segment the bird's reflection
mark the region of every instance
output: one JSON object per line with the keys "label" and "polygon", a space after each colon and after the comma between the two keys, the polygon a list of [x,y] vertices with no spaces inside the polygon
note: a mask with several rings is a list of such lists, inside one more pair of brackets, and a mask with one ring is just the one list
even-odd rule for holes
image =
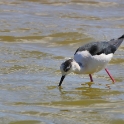
{"label": "bird's reflection", "polygon": [[[73,96],[76,96],[76,98],[81,97],[81,98],[96,99],[101,98],[109,92],[109,89],[111,89],[111,84],[107,84],[106,83],[105,88],[100,88],[102,84],[98,83],[100,84],[93,82],[86,82],[80,85],[82,86],[78,87],[77,87],[73,89],[73,87],[71,90],[64,88],[66,87],[58,86],[59,93],[60,92],[62,97],[65,98],[68,96],[68,99],[70,96],[71,100]],[[95,87],[92,86],[95,85]]]}
{"label": "bird's reflection", "polygon": [[93,82],[86,82],[80,85],[82,85],[86,86],[87,85],[90,89],[91,87],[94,83],[95,82]]}

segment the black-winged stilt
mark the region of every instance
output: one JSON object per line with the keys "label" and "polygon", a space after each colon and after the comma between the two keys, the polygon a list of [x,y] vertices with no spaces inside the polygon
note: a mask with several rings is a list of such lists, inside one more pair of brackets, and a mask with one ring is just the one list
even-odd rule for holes
{"label": "black-winged stilt", "polygon": [[112,77],[107,68],[105,68],[107,64],[109,63],[113,56],[113,55],[123,41],[124,39],[124,35],[123,35],[117,39],[111,39],[110,41],[106,42],[105,41],[101,42],[95,42],[89,43],[85,45],[78,48],[75,53],[73,59],[69,59],[62,63],[60,67],[60,68],[62,75],[59,85],[60,87],[66,75],[72,72],[79,74],[89,74],[89,76],[92,83],[93,81],[92,74],[99,71],[104,68],[107,73],[113,82],[115,82],[114,78]]}

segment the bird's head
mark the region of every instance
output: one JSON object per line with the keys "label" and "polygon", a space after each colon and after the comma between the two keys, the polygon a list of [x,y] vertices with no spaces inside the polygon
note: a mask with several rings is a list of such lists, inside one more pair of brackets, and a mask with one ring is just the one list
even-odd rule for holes
{"label": "bird's head", "polygon": [[64,79],[67,74],[71,73],[72,69],[72,65],[73,59],[69,59],[67,60],[61,64],[60,68],[61,74],[62,72],[62,76],[60,80],[59,86],[61,86],[62,83]]}

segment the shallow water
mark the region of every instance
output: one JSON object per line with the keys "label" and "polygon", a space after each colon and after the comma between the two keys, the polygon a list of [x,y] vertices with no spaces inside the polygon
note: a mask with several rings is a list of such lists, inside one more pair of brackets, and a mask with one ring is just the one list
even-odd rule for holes
{"label": "shallow water", "polygon": [[74,52],[79,46],[89,42],[98,41],[111,40],[109,39],[120,37],[124,32],[124,1],[120,0],[105,0],[104,2],[101,0],[93,0],[89,1],[83,0],[78,1],[74,0],[5,0],[1,0],[0,3],[0,124],[77,124],[124,124],[124,48],[124,42],[119,48],[114,57],[108,66],[108,68],[116,80],[116,84],[113,84],[103,69],[102,71],[93,75],[94,83],[88,82],[90,78],[86,75],[77,75],[73,73],[66,77],[61,88],[57,88],[61,75],[59,68],[60,64],[68,57],[73,57]]}

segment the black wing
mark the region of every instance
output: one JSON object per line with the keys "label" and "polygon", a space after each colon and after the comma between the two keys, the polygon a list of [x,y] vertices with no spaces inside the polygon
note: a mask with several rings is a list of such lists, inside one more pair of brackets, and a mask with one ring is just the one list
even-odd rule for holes
{"label": "black wing", "polygon": [[75,53],[75,54],[79,51],[85,51],[85,50],[89,51],[89,52],[92,56],[97,55],[99,55],[103,53],[107,55],[107,54],[114,53],[116,51],[116,47],[113,45],[109,44],[109,42],[92,42],[94,43],[90,43],[78,48]]}
{"label": "black wing", "polygon": [[115,46],[116,48],[116,49],[120,46],[124,39],[124,33],[122,36],[117,39],[113,39],[109,41],[110,44]]}
{"label": "black wing", "polygon": [[103,41],[105,42],[96,42],[90,43],[78,48],[75,53],[74,55],[79,51],[86,51],[84,50],[90,51],[88,52],[92,55],[99,55],[103,53],[107,55],[108,54],[113,53],[114,55],[114,53],[123,41],[124,39],[124,35],[123,35],[117,39],[113,39],[108,42]]}

